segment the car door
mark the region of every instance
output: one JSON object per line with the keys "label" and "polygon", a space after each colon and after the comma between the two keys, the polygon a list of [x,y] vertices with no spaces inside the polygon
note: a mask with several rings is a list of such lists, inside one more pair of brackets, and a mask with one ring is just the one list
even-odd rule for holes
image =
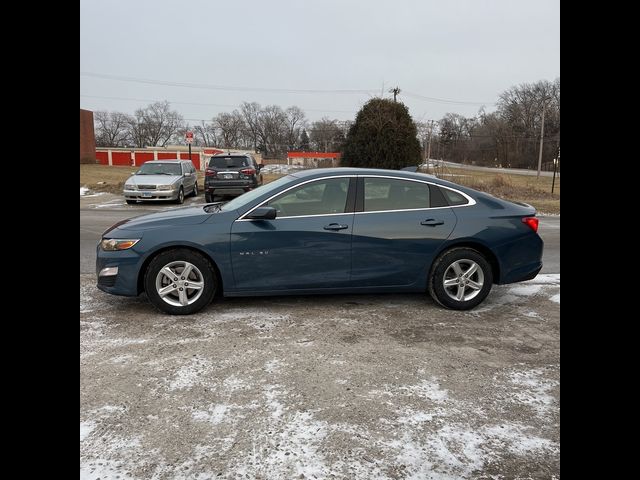
{"label": "car door", "polygon": [[353,207],[355,200],[355,175],[312,180],[291,188],[262,204],[276,208],[278,216],[272,220],[251,220],[242,218],[233,223],[231,234],[231,257],[236,290],[270,291],[285,290],[317,289],[346,286],[350,279],[351,257],[351,236],[354,218]]}
{"label": "car door", "polygon": [[352,278],[354,286],[407,286],[418,282],[422,282],[438,248],[450,235],[456,223],[456,216],[450,207],[431,207],[446,204],[439,191],[433,194],[429,184],[425,182],[389,177],[359,177],[358,199],[353,227]]}

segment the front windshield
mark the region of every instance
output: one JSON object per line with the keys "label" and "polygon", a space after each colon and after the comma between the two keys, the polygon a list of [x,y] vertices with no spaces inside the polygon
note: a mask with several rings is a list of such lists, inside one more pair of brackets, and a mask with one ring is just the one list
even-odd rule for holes
{"label": "front windshield", "polygon": [[181,175],[181,165],[176,163],[144,163],[141,167],[136,173],[136,175]]}
{"label": "front windshield", "polygon": [[226,203],[221,207],[220,211],[229,211],[239,209],[262,195],[267,194],[276,190],[280,187],[294,180],[295,177],[288,175],[263,185],[255,189],[245,193]]}

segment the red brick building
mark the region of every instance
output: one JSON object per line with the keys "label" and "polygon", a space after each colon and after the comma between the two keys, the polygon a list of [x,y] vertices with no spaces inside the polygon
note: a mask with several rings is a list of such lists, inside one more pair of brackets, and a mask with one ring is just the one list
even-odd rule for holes
{"label": "red brick building", "polygon": [[96,148],[94,128],[93,112],[91,111],[80,109],[80,163],[97,163],[96,156]]}

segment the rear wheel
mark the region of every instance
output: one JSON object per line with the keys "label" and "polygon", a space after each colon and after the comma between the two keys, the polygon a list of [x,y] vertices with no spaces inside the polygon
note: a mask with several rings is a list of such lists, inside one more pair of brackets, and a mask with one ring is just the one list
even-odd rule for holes
{"label": "rear wheel", "polygon": [[214,196],[213,192],[209,193],[205,193],[205,197],[206,203],[210,203],[214,202]]}
{"label": "rear wheel", "polygon": [[137,201],[133,200],[126,200],[126,203],[129,204],[137,204]]}
{"label": "rear wheel", "polygon": [[459,310],[468,310],[480,304],[487,296],[492,288],[493,280],[491,267],[485,257],[474,249],[461,247],[449,250],[443,253],[434,263],[428,283],[428,289],[431,296],[441,305],[448,308]]}
{"label": "rear wheel", "polygon": [[153,305],[159,310],[172,315],[183,315],[195,313],[210,303],[213,298],[217,288],[216,277],[212,265],[204,256],[197,252],[186,249],[177,249],[162,252],[151,261],[146,271],[144,281],[146,294]]}
{"label": "rear wheel", "polygon": [[195,197],[197,196],[199,192],[198,191],[198,186],[197,181],[194,185],[193,189],[192,196]]}

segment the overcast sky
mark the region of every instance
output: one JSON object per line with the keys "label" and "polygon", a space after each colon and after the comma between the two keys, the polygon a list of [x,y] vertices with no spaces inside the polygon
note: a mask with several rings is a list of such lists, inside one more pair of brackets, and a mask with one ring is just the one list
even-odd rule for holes
{"label": "overcast sky", "polygon": [[491,112],[499,94],[511,86],[543,80],[551,81],[560,76],[559,0],[357,0],[201,0],[179,1],[157,0],[81,0],[80,31],[80,108],[131,113],[155,100],[167,100],[192,124],[211,119],[220,112],[234,110],[242,101],[301,107],[311,121],[326,117],[349,121],[369,98],[376,96],[392,97],[388,90],[397,85],[401,90],[399,100],[405,103],[416,121],[437,120],[449,111],[472,117],[482,105]]}

